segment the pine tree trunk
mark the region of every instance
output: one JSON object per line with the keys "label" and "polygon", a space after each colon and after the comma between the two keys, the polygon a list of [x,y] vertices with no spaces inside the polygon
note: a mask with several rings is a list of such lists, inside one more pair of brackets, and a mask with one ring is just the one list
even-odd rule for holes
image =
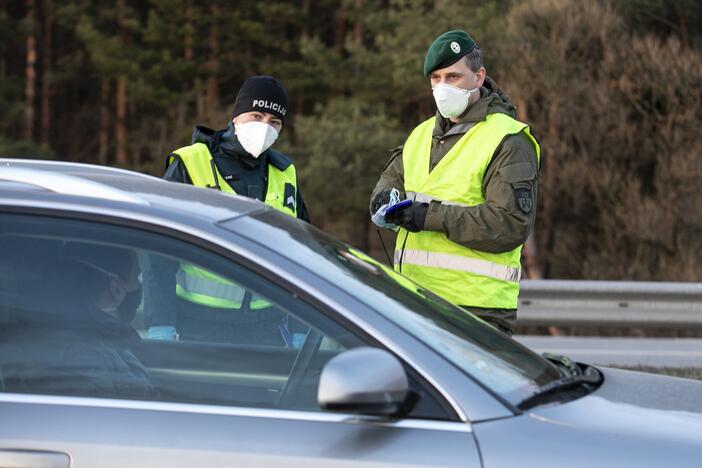
{"label": "pine tree trunk", "polygon": [[[6,42],[0,42],[0,80],[4,80],[6,76],[7,70],[7,46]],[[7,15],[6,10],[6,5],[0,2],[0,17],[4,17]]]}
{"label": "pine tree trunk", "polygon": [[[193,37],[194,27],[192,19],[194,15],[194,8],[192,0],[188,0],[186,4],[186,22],[184,32],[184,60],[191,62],[194,56],[193,45]],[[189,96],[190,82],[184,82],[182,86],[182,97],[179,102],[178,106],[177,115],[179,126],[184,125],[187,117],[188,106],[189,98],[185,98]]]}
{"label": "pine tree trunk", "polygon": [[100,164],[105,165],[108,163],[109,140],[110,118],[110,109],[109,105],[110,91],[110,82],[108,78],[104,77],[101,80],[100,109],[100,117],[99,140],[98,158]]}
{"label": "pine tree trunk", "polygon": [[53,45],[52,41],[53,37],[53,0],[44,0],[44,18],[42,62],[41,127],[41,142],[46,145],[50,145],[51,111],[51,86],[52,64]]}
{"label": "pine tree trunk", "polygon": [[679,15],[680,34],[681,36],[682,47],[687,50],[689,47],[689,37],[686,24],[686,18],[682,11]]}
{"label": "pine tree trunk", "polygon": [[198,75],[194,82],[194,88],[196,92],[195,96],[196,112],[196,117],[199,119],[203,118],[206,112],[206,89],[203,89],[203,81]]}
{"label": "pine tree trunk", "polygon": [[302,13],[304,18],[302,25],[302,29],[301,34],[303,38],[309,38],[310,36],[308,27],[310,22],[306,21],[310,14],[311,6],[311,0],[303,0],[302,7]]}
{"label": "pine tree trunk", "polygon": [[343,52],[345,40],[347,32],[347,28],[346,13],[344,7],[340,6],[336,11],[334,16],[335,30],[334,45],[334,49],[337,54],[341,54]]}
{"label": "pine tree trunk", "polygon": [[[309,21],[306,19],[310,16],[311,6],[311,0],[303,0],[302,7],[302,11],[303,19],[301,31],[301,38],[306,39],[310,38],[309,27]],[[297,95],[295,108],[296,112],[300,114],[304,113],[304,108],[305,104],[304,93],[298,91]]]}
{"label": "pine tree trunk", "polygon": [[116,148],[116,160],[119,165],[128,167],[129,163],[126,147],[126,130],[125,126],[126,118],[126,86],[127,80],[126,76],[123,75],[118,77],[117,81],[116,100],[115,142]]}
{"label": "pine tree trunk", "polygon": [[29,31],[26,40],[26,61],[25,112],[25,138],[30,141],[34,136],[35,103],[36,75],[36,63],[37,53],[36,49],[35,26],[36,5],[34,0],[26,0],[27,13],[26,17]]}
{"label": "pine tree trunk", "polygon": [[219,102],[219,84],[218,80],[220,61],[219,62],[220,46],[219,23],[221,12],[220,3],[215,1],[210,5],[212,22],[209,32],[208,41],[209,49],[210,53],[208,63],[208,69],[209,75],[207,85],[206,99],[208,110],[211,111],[217,109]]}
{"label": "pine tree trunk", "polygon": [[[196,98],[196,111],[198,119],[202,119],[206,112],[207,107],[206,94],[203,92],[198,91]],[[195,88],[199,90],[202,85],[202,81],[198,78],[195,82]]]}
{"label": "pine tree trunk", "polygon": [[193,40],[194,26],[193,24],[194,8],[192,0],[189,0],[186,5],[186,22],[184,36],[184,58],[189,61],[193,60],[194,55],[193,48]]}
{"label": "pine tree trunk", "polygon": [[[129,160],[126,147],[126,125],[127,103],[126,91],[127,77],[124,73],[117,77],[116,100],[115,140],[115,148],[116,162],[122,166],[129,166]],[[125,22],[126,8],[125,0],[117,0],[116,6],[118,31],[122,42],[126,47],[127,37],[127,33],[124,26]]]}
{"label": "pine tree trunk", "polygon": [[[354,38],[356,42],[362,42],[365,29],[362,20],[364,16],[359,14],[356,21],[354,25],[353,32]],[[365,2],[364,0],[356,0],[355,4],[359,12],[363,6]]]}

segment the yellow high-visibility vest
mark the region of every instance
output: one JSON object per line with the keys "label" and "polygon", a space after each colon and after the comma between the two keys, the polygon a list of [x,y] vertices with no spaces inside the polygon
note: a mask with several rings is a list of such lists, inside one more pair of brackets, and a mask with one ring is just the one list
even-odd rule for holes
{"label": "yellow high-visibility vest", "polygon": [[[191,264],[181,264],[176,277],[176,294],[183,299],[213,308],[236,309],[243,307],[247,291],[238,285],[210,271]],[[187,147],[181,148],[174,152],[184,164],[193,185],[197,186],[217,189],[227,193],[236,194],[235,190],[224,179],[217,168],[210,152],[204,143],[197,143]],[[297,200],[284,200],[286,184],[291,184],[297,194],[296,171],[291,163],[283,172],[269,163],[268,168],[268,184],[265,203],[282,212],[297,217]],[[253,293],[248,306],[252,309],[259,309],[270,307],[270,303]],[[168,159],[169,166],[177,156],[171,155]]]}
{"label": "yellow high-visibility vest", "polygon": [[[451,241],[443,232],[425,231],[413,233],[401,228],[397,237],[394,262],[396,270],[446,299],[458,305],[488,308],[515,309],[517,305],[521,272],[520,258],[522,246],[505,253],[489,253],[468,248]],[[439,201],[446,204],[473,206],[485,203],[485,198],[482,189],[484,175],[494,153],[506,136],[524,132],[534,144],[537,156],[540,160],[540,146],[527,125],[501,113],[487,115],[486,120],[477,123],[462,137],[430,172],[430,155],[435,116],[415,128],[406,141],[403,151],[404,189],[408,197],[420,202]]]}
{"label": "yellow high-visibility vest", "polygon": [[[235,190],[228,184],[217,168],[207,146],[202,143],[197,143],[179,149],[174,152],[184,164],[194,186],[218,189],[226,193],[236,194]],[[291,163],[283,172],[272,164],[268,164],[268,185],[264,202],[270,206],[286,214],[296,217],[298,208],[295,200],[285,200],[285,186],[289,183],[294,189],[294,193],[297,194],[297,180],[295,167]],[[168,159],[168,166],[174,161],[176,156],[170,155]]]}

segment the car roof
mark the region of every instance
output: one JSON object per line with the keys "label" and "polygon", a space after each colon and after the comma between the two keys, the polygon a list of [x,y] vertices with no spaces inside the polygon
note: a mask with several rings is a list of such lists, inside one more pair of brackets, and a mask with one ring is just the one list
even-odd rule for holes
{"label": "car roof", "polygon": [[31,192],[32,198],[43,197],[50,200],[58,195],[75,196],[80,197],[79,204],[95,206],[114,202],[129,203],[142,209],[156,208],[161,214],[165,211],[180,215],[186,214],[213,222],[217,222],[236,217],[258,210],[266,209],[266,204],[246,197],[226,194],[217,190],[210,190],[186,184],[169,182],[159,178],[129,170],[97,165],[69,162],[23,159],[0,158],[0,197],[11,195],[15,198]]}

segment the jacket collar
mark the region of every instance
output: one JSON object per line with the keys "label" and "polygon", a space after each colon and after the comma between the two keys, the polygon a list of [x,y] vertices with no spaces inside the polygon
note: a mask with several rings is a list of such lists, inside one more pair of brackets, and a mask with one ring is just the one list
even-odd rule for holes
{"label": "jacket collar", "polygon": [[455,123],[444,117],[437,111],[436,116],[436,123],[433,130],[433,138],[441,138],[458,134],[464,134],[478,122],[484,121],[490,113],[503,113],[516,118],[516,108],[502,91],[494,80],[490,77],[486,77],[484,84],[480,89],[480,99],[468,107],[464,113],[459,118],[459,122]]}
{"label": "jacket collar", "polygon": [[196,126],[192,138],[192,144],[201,143],[205,144],[213,155],[218,153],[225,156],[235,159],[247,167],[252,168],[264,163],[268,163],[282,171],[286,169],[292,164],[292,160],[284,154],[269,148],[257,158],[253,158],[244,149],[238,140],[234,131],[233,123],[229,122],[226,129],[217,131],[211,129],[203,126]]}

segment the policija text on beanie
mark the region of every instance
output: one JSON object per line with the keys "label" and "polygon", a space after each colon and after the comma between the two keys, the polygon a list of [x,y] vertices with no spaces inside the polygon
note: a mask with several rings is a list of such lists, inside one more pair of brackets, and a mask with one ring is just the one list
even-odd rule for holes
{"label": "policija text on beanie", "polygon": [[423,71],[426,78],[432,71],[450,66],[471,52],[476,46],[476,44],[469,34],[461,30],[453,30],[440,35],[430,46],[425,59]]}
{"label": "policija text on beanie", "polygon": [[271,76],[254,76],[245,80],[238,93],[234,104],[233,117],[246,112],[259,111],[271,114],[279,118],[284,121],[287,112],[288,104],[288,97],[286,91],[280,82]]}

